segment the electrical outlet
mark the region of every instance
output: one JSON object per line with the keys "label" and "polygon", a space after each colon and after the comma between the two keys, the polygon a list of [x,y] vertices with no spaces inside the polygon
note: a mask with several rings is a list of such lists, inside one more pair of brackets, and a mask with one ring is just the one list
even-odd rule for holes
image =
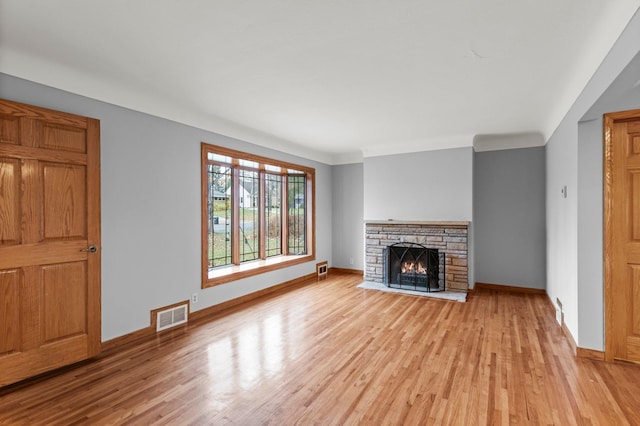
{"label": "electrical outlet", "polygon": [[349,263],[351,265],[355,264],[354,263],[354,259],[352,258],[350,258]]}
{"label": "electrical outlet", "polygon": [[191,303],[193,304],[197,304],[198,302],[198,293],[192,293],[191,298]]}

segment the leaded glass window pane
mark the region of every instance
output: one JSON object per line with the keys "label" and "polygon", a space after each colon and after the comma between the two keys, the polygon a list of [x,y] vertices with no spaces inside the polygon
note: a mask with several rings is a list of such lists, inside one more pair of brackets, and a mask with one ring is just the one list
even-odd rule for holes
{"label": "leaded glass window pane", "polygon": [[239,172],[239,182],[240,236],[240,262],[259,259],[259,172],[241,169]]}
{"label": "leaded glass window pane", "polygon": [[287,179],[288,197],[288,254],[302,254],[306,253],[306,184],[306,179],[305,175],[288,175]]}
{"label": "leaded glass window pane", "polygon": [[282,254],[282,219],[281,215],[282,187],[282,177],[279,175],[265,174],[265,201],[264,205],[265,225],[266,229],[265,236],[265,249],[267,257],[274,256]]}
{"label": "leaded glass window pane", "polygon": [[231,168],[218,165],[208,164],[208,209],[209,213],[208,258],[208,264],[209,268],[228,265],[232,263],[232,241],[231,228],[232,224],[231,203],[232,184],[231,173]]}

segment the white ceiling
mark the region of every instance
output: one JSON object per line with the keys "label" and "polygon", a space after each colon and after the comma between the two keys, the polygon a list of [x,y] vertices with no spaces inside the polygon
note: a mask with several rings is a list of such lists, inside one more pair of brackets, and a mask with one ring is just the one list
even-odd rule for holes
{"label": "white ceiling", "polygon": [[546,141],[640,5],[640,0],[179,0],[0,0],[0,71],[23,78],[331,164],[353,161],[366,156],[465,146],[493,135],[525,135],[528,140]]}

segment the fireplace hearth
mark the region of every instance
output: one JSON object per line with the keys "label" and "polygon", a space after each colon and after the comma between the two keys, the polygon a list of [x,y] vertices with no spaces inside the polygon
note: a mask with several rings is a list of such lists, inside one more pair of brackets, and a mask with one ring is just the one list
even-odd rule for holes
{"label": "fireplace hearth", "polygon": [[384,266],[383,283],[388,287],[393,288],[431,292],[446,290],[445,254],[434,248],[429,248],[421,244],[404,242],[390,245],[383,249]]}

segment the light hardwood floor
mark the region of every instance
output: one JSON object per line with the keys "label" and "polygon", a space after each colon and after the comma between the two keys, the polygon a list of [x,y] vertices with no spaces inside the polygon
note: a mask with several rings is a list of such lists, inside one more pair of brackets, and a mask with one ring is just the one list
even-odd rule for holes
{"label": "light hardwood floor", "polygon": [[0,390],[0,424],[185,424],[286,425],[401,424],[405,425],[568,424],[640,424],[640,366],[608,363],[575,358],[561,332],[546,296],[479,290],[466,304],[355,288],[361,280],[355,275],[331,275],[326,281],[306,283],[245,304],[157,338],[131,344],[103,354],[99,359]]}

